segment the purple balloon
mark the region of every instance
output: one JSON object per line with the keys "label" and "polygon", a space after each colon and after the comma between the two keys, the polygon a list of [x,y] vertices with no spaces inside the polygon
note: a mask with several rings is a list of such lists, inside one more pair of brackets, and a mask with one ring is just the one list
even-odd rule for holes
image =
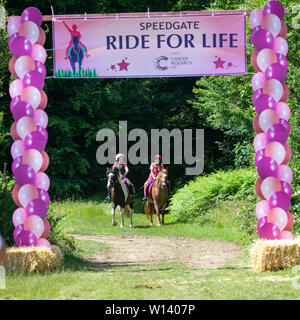
{"label": "purple balloon", "polygon": [[22,156],[20,156],[13,160],[12,165],[12,171],[15,176],[15,171],[22,163]]}
{"label": "purple balloon", "polygon": [[11,100],[10,105],[10,110],[12,114],[13,112],[14,107],[20,100],[21,102],[21,96],[19,95],[20,96],[16,96]]}
{"label": "purple balloon", "polygon": [[17,237],[15,243],[17,247],[26,246],[37,246],[37,239],[34,233],[31,232],[27,230],[23,230]]}
{"label": "purple balloon", "polygon": [[257,112],[257,114],[259,114],[266,109],[270,109],[275,111],[276,107],[276,102],[272,96],[266,94],[262,94],[258,96],[254,103],[255,108]]}
{"label": "purple balloon", "polygon": [[39,9],[38,9],[34,7],[28,7],[22,12],[21,17],[21,23],[28,21],[31,21],[35,23],[40,27],[42,24],[42,15]]}
{"label": "purple balloon", "polygon": [[265,148],[261,149],[256,153],[255,158],[255,165],[257,166],[259,161],[263,158],[265,157]]}
{"label": "purple balloon", "polygon": [[276,177],[278,172],[278,165],[276,161],[270,157],[263,157],[257,164],[257,169],[259,176],[263,179],[264,179],[271,176]]}
{"label": "purple balloon", "polygon": [[260,231],[260,235],[259,233],[260,239],[272,240],[279,239],[280,239],[280,230],[275,224],[271,223],[266,223],[261,227]]}
{"label": "purple balloon", "polygon": [[34,149],[39,150],[37,151],[43,152],[46,146],[46,142],[47,142],[43,134],[38,131],[33,131],[29,133],[28,133],[24,140],[25,150]]}
{"label": "purple balloon", "polygon": [[49,195],[48,192],[42,189],[39,188],[37,189],[39,194],[39,199],[43,201],[44,202],[47,207],[50,201]]}
{"label": "purple balloon", "polygon": [[34,109],[33,108],[28,102],[24,101],[20,101],[14,105],[12,113],[13,115],[13,117],[16,122],[21,118],[25,116],[32,117],[33,117],[34,113]]}
{"label": "purple balloon", "polygon": [[289,133],[285,127],[282,124],[278,123],[279,124],[274,124],[271,126],[269,128],[267,132],[267,137],[268,143],[273,142],[279,142],[283,145],[285,145],[287,141]]}
{"label": "purple balloon", "polygon": [[44,78],[46,75],[46,69],[45,65],[41,62],[37,60],[34,60],[35,66],[35,70],[38,72],[43,75]]}
{"label": "purple balloon", "polygon": [[13,40],[17,38],[18,36],[19,38],[19,34],[18,32],[13,34],[10,36],[8,43],[9,49],[11,52],[12,50],[12,46]]}
{"label": "purple balloon", "polygon": [[252,29],[250,37],[251,37],[251,42],[253,43],[254,34],[258,31],[261,30],[260,26],[257,26]]}
{"label": "purple balloon", "polygon": [[273,14],[277,15],[282,21],[284,14],[284,6],[278,1],[271,1],[267,3],[264,8],[263,11],[264,16],[272,13]]}
{"label": "purple balloon", "polygon": [[16,59],[20,57],[21,56],[30,56],[32,52],[32,46],[31,42],[27,38],[22,36],[18,36],[12,41],[11,46],[11,50],[12,54]]}
{"label": "purple balloon", "polygon": [[272,63],[265,71],[265,79],[267,80],[272,79],[276,79],[283,83],[286,79],[286,71],[284,67],[279,63]]}
{"label": "purple balloon", "polygon": [[288,61],[286,57],[287,56],[285,56],[282,54],[277,53],[276,56],[277,54],[277,59],[279,64],[283,67],[284,67],[285,71],[287,70],[288,66]]}
{"label": "purple balloon", "polygon": [[263,49],[268,48],[272,49],[274,44],[274,37],[270,31],[263,29],[256,31],[255,34],[253,36],[253,44],[256,50],[259,51]]}
{"label": "purple balloon", "polygon": [[255,104],[255,102],[259,96],[263,94],[263,88],[259,88],[261,89],[258,89],[254,92],[252,100],[253,104]]}
{"label": "purple balloon", "polygon": [[270,209],[275,208],[280,208],[286,211],[286,212],[289,211],[290,205],[290,199],[288,196],[288,195],[281,191],[277,192],[276,192],[270,197],[269,201],[269,205]]}
{"label": "purple balloon", "polygon": [[292,194],[292,189],[289,183],[285,181],[280,181],[281,187],[281,191],[284,193],[290,198]]}
{"label": "purple balloon", "polygon": [[32,200],[27,204],[26,209],[27,216],[36,215],[40,217],[44,220],[46,218],[47,214],[47,207],[45,203],[40,199],[35,199],[33,200]]}
{"label": "purple balloon", "polygon": [[34,169],[30,166],[26,164],[21,164],[15,171],[15,180],[16,182],[20,187],[26,184],[34,184],[35,178],[35,173]]}
{"label": "purple balloon", "polygon": [[257,231],[259,235],[261,233],[261,229],[267,222],[267,216],[260,218],[257,224]]}
{"label": "purple balloon", "polygon": [[281,124],[287,131],[289,136],[290,130],[290,126],[287,120],[280,118],[279,119],[279,124]]}
{"label": "purple balloon", "polygon": [[44,78],[42,74],[35,70],[34,70],[26,73],[23,79],[23,86],[24,88],[28,86],[33,86],[40,90],[42,90],[44,86]]}
{"label": "purple balloon", "polygon": [[14,230],[13,235],[14,241],[17,246],[17,239],[19,235],[24,229],[24,224],[19,224]]}
{"label": "purple balloon", "polygon": [[46,140],[46,144],[48,140],[48,134],[46,129],[40,126],[37,126],[37,131],[41,133],[44,137]]}

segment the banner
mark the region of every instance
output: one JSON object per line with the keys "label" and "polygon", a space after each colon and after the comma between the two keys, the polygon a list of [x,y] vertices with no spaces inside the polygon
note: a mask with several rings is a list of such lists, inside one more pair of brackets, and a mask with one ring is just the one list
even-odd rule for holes
{"label": "banner", "polygon": [[246,48],[246,15],[240,14],[218,14],[205,16],[201,15],[185,16],[130,17],[122,18],[113,17],[80,19],[76,18],[57,19],[53,20],[54,74],[55,78],[117,78],[168,77],[182,77],[212,75],[241,74],[247,73]]}

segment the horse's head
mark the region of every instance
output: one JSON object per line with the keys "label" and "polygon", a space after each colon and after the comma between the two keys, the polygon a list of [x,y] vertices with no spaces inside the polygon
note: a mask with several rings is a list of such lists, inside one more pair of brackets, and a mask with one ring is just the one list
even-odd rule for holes
{"label": "horse's head", "polygon": [[166,188],[167,187],[168,175],[168,169],[161,169],[159,173],[158,174],[156,181],[157,181],[157,185],[158,183],[162,188]]}
{"label": "horse's head", "polygon": [[107,168],[107,176],[108,180],[107,183],[107,187],[108,189],[112,189],[118,181],[119,172],[117,168],[111,169],[113,168]]}

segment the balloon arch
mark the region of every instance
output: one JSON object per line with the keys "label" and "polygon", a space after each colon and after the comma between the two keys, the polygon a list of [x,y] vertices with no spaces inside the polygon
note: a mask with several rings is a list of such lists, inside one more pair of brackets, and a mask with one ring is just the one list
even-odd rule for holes
{"label": "balloon arch", "polygon": [[[52,248],[47,239],[50,231],[50,226],[47,220],[47,210],[49,203],[48,191],[50,184],[49,178],[45,172],[49,164],[49,157],[45,151],[48,135],[46,130],[48,119],[45,109],[47,104],[47,96],[43,90],[46,71],[44,64],[46,59],[46,51],[43,46],[46,38],[45,33],[41,27],[43,19],[41,12],[37,8],[29,7],[22,12],[21,16],[10,17],[7,28],[9,35],[9,48],[13,56],[9,63],[9,69],[15,80],[10,84],[9,91],[11,98],[10,108],[14,121],[11,127],[11,135],[14,141],[11,147],[11,154],[13,159],[12,168],[16,184],[12,192],[13,199],[18,207],[13,214],[13,221],[15,228],[13,236],[16,246],[44,246]],[[293,239],[291,231],[293,224],[293,217],[289,210],[290,206],[292,171],[287,165],[291,158],[291,148],[286,144],[290,130],[289,124],[290,110],[286,102],[289,96],[289,90],[285,82],[288,63],[286,57],[288,46],[285,37],[287,33],[287,25],[282,21],[285,11],[283,5],[278,1],[273,0],[267,3],[263,9],[253,10],[250,15],[250,24],[252,28],[251,39],[255,49],[251,57],[251,62],[257,72],[252,79],[252,86],[254,91],[253,102],[257,114],[253,121],[253,127],[257,134],[254,140],[254,147],[256,151],[255,162],[259,176],[255,185],[256,191],[261,200],[256,207],[256,213],[258,220],[257,229],[261,239]]]}

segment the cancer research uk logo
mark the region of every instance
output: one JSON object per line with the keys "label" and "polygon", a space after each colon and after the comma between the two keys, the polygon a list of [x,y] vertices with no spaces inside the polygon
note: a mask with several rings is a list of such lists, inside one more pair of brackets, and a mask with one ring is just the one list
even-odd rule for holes
{"label": "cancer research uk logo", "polygon": [[154,59],[154,68],[160,71],[164,71],[168,70],[169,67],[166,65],[166,61],[170,60],[169,59],[168,57],[164,56],[159,56]]}

